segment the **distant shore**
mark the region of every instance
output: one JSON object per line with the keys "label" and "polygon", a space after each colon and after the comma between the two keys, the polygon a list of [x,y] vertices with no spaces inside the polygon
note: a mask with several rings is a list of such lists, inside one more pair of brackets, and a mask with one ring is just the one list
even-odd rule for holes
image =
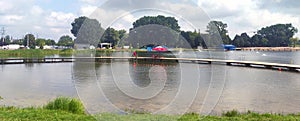
{"label": "distant shore", "polygon": [[244,48],[239,48],[239,50],[244,51],[284,51],[282,52],[287,51],[285,52],[292,51],[300,51],[300,47],[294,47],[296,48],[292,47],[248,47]]}

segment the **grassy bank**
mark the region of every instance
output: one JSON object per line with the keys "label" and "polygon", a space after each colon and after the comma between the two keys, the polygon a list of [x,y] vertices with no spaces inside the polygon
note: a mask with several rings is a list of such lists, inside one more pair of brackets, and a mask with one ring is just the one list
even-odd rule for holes
{"label": "grassy bank", "polygon": [[83,54],[83,55],[85,54],[96,53],[96,56],[109,56],[114,52],[121,51],[125,52],[129,51],[130,52],[132,50],[116,50],[112,49],[96,50],[75,50],[71,49],[57,50],[50,50],[32,49],[20,49],[18,50],[0,50],[0,58],[43,58],[47,56],[52,56],[56,55],[63,56],[70,56],[78,54],[78,55]]}
{"label": "grassy bank", "polygon": [[76,114],[65,111],[59,110],[52,110],[41,108],[26,108],[20,109],[22,108],[8,107],[3,107],[1,108],[0,109],[0,120],[3,121],[55,121],[59,120],[76,121],[83,121],[88,120],[86,121],[91,121],[95,120],[92,116],[84,114]]}
{"label": "grassy bank", "polygon": [[300,120],[300,116],[298,115],[289,115],[269,114],[261,114],[250,112],[248,113],[243,114],[239,114],[232,116],[227,115],[217,116],[198,116],[200,115],[194,113],[186,114],[182,116],[174,115],[161,115],[141,114],[133,114],[127,115],[107,114],[102,114],[98,116],[95,118],[99,121],[249,121],[296,121]]}
{"label": "grassy bank", "polygon": [[0,110],[0,121],[13,121],[11,120],[33,121],[39,120],[40,121],[54,121],[58,120],[77,121],[243,121],[247,120],[256,121],[295,121],[300,120],[300,115],[290,115],[268,114],[248,113],[235,115],[231,116],[227,115],[219,116],[200,116],[197,114],[192,113],[190,114],[186,114],[182,116],[174,115],[163,115],[141,114],[130,114],[124,115],[108,113],[104,113],[99,115],[94,116],[86,114],[78,114],[65,111],[61,110],[52,110],[41,108],[26,108],[20,109],[22,108],[6,107],[2,107]]}
{"label": "grassy bank", "polygon": [[270,113],[263,114],[253,113],[255,112],[240,113],[234,110],[225,113],[221,116],[200,116],[195,113],[191,113],[183,115],[155,115],[148,113],[142,113],[122,114],[104,113],[97,115],[90,115],[85,113],[84,108],[82,104],[78,99],[74,99],[62,97],[60,97],[48,103],[48,104],[42,107],[38,108],[27,108],[5,107],[0,107],[0,120],[3,121],[20,121],[18,120],[25,121],[55,121],[59,120],[76,121],[203,121],[242,121],[246,120],[257,121],[295,121],[300,120],[300,114],[294,115],[268,114]]}
{"label": "grassy bank", "polygon": [[32,49],[20,49],[18,50],[0,50],[0,58],[12,58],[16,57],[17,59],[17,57],[28,58],[42,58],[46,56],[60,55],[61,56],[71,56],[73,54],[73,50],[69,49],[61,50],[48,50]]}

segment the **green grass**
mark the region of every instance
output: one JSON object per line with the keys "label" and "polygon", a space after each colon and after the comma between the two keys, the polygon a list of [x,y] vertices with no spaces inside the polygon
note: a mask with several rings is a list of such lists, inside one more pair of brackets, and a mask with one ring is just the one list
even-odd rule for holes
{"label": "green grass", "polygon": [[20,49],[18,50],[0,50],[0,58],[14,58],[18,57],[27,58],[44,58],[46,56],[58,55],[63,56],[71,56],[73,54],[73,50],[72,49],[58,50],[48,50],[32,49]]}
{"label": "green grass", "polygon": [[107,113],[102,114],[95,116],[97,120],[102,121],[243,121],[247,120],[252,121],[296,121],[300,120],[300,115],[289,115],[271,114],[265,113],[267,114],[260,114],[252,112],[242,114],[235,111],[231,111],[221,116],[201,116],[195,113],[191,113],[180,116],[178,115],[161,115],[141,114],[134,114],[122,115]]}
{"label": "green grass", "polygon": [[20,120],[25,121],[50,121],[54,120],[81,121],[300,121],[300,115],[291,115],[271,114],[269,113],[261,114],[250,112],[242,114],[240,113],[230,112],[230,116],[226,113],[221,116],[201,116],[195,113],[191,113],[183,115],[160,115],[156,114],[154,115],[149,113],[147,114],[122,114],[106,113],[102,113],[98,115],[78,114],[62,110],[51,110],[43,108],[24,108],[6,107],[2,107],[0,110],[0,121],[16,121]]}
{"label": "green grass", "polygon": [[73,98],[73,99],[65,97],[59,97],[54,100],[55,101],[51,101],[46,105],[44,107],[45,109],[54,110],[60,110],[65,111],[76,114],[84,114],[85,112],[84,106],[83,105],[81,101],[77,99]]}
{"label": "green grass", "polygon": [[76,121],[95,121],[95,118],[91,115],[86,114],[82,103],[79,99],[63,97],[59,97],[52,101],[51,101],[46,105],[41,108],[36,108],[32,107],[28,108],[5,107],[0,107],[0,121],[55,121],[59,120]]}
{"label": "green grass", "polygon": [[173,115],[157,114],[153,114],[145,112],[140,113],[140,112],[128,110],[131,114],[121,114],[107,113],[103,113],[96,115],[90,115],[85,113],[84,108],[82,104],[78,99],[63,97],[59,97],[52,101],[51,101],[46,105],[41,108],[27,108],[5,107],[0,107],[0,121],[64,121],[62,120],[71,121],[246,121],[292,121],[300,121],[300,114],[291,114],[287,115],[266,113],[265,114],[261,114],[249,111],[245,113],[241,113],[236,110],[225,112],[220,116],[201,116],[196,113],[189,113],[182,115]]}
{"label": "green grass", "polygon": [[94,117],[90,115],[82,114],[76,114],[60,110],[51,110],[40,108],[26,108],[20,109],[22,108],[8,107],[1,107],[0,110],[0,120],[3,121],[58,121],[62,120],[71,121],[95,121]]}

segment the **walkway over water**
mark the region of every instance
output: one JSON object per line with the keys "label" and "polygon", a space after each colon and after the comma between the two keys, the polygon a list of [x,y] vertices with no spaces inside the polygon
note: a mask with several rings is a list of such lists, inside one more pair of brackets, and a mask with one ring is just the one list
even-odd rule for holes
{"label": "walkway over water", "polygon": [[56,63],[75,62],[76,60],[85,61],[94,61],[94,59],[103,59],[103,60],[107,59],[112,60],[110,59],[116,60],[129,59],[133,59],[134,61],[143,60],[161,61],[164,60],[174,60],[182,62],[189,62],[201,64],[224,64],[232,66],[236,66],[251,67],[260,68],[271,69],[282,70],[298,72],[300,71],[300,65],[287,64],[273,63],[266,62],[248,61],[228,60],[213,59],[209,59],[189,58],[162,58],[142,57],[60,57],[58,58],[16,58],[4,59],[0,59],[0,64],[14,64],[35,63]]}

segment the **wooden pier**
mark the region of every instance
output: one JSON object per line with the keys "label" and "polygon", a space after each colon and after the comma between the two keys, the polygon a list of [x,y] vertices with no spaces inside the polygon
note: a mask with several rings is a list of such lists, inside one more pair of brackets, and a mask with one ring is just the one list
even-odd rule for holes
{"label": "wooden pier", "polygon": [[298,72],[300,71],[300,65],[287,64],[273,63],[264,62],[248,61],[228,60],[212,59],[208,59],[188,58],[162,58],[142,57],[65,57],[61,58],[29,58],[31,59],[25,58],[16,58],[4,59],[0,59],[0,65],[7,64],[15,64],[36,63],[63,63],[79,61],[84,61],[82,62],[89,61],[95,61],[95,59],[104,60],[126,60],[131,59],[136,61],[141,60],[150,60],[154,61],[171,60],[175,60],[181,62],[190,62],[200,64],[224,64],[230,66],[236,66],[249,67],[260,68],[271,69],[282,70]]}

